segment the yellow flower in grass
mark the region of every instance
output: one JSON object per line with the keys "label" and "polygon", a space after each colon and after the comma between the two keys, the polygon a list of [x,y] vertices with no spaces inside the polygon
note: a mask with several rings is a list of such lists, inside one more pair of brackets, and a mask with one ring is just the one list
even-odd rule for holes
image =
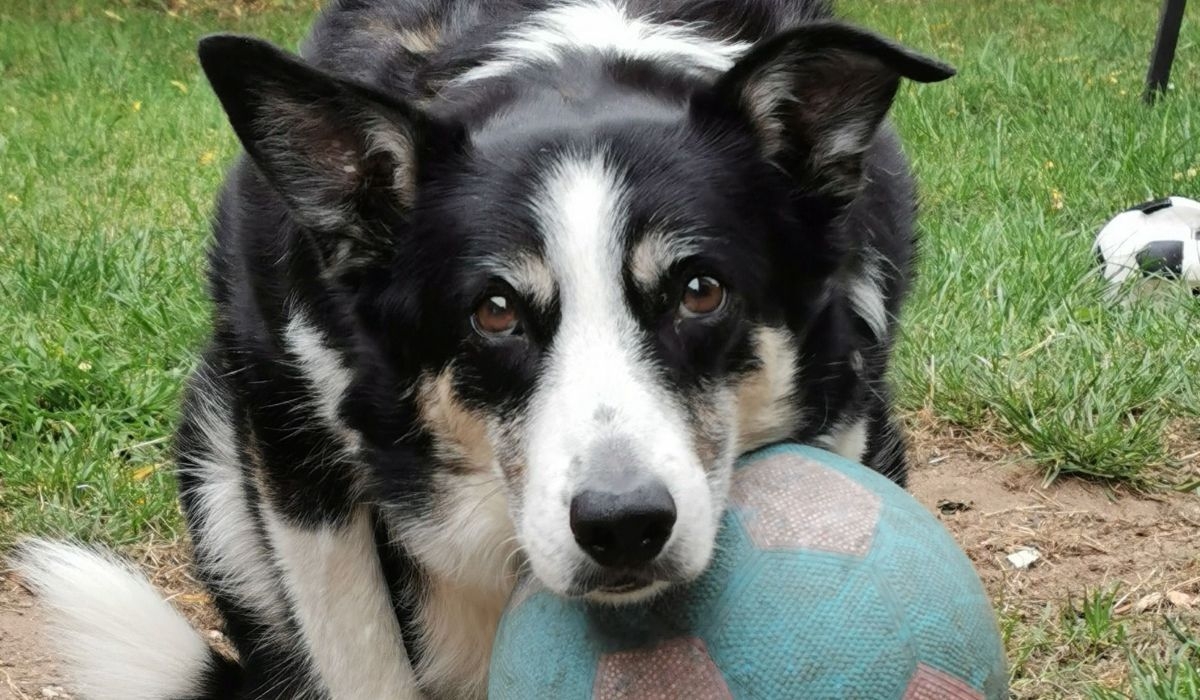
{"label": "yellow flower in grass", "polygon": [[92,370],[93,366],[90,362],[82,361],[77,366],[80,371],[88,372]]}
{"label": "yellow flower in grass", "polygon": [[202,166],[206,166],[210,165],[215,161],[216,155],[215,151],[210,150],[202,153],[199,158],[199,162]]}
{"label": "yellow flower in grass", "polygon": [[1058,188],[1052,188],[1050,193],[1051,201],[1051,208],[1055,210],[1061,210],[1064,206],[1064,195]]}
{"label": "yellow flower in grass", "polygon": [[158,465],[151,464],[151,465],[144,466],[137,469],[132,473],[132,478],[136,481],[143,481],[150,477],[158,468]]}
{"label": "yellow flower in grass", "polygon": [[131,105],[132,112],[140,112],[142,108],[142,101],[138,100],[134,100]]}

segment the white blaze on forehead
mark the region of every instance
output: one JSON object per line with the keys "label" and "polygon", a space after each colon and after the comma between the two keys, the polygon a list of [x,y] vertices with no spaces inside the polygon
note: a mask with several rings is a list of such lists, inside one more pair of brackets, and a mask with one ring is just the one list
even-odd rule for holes
{"label": "white blaze on forehead", "polygon": [[623,3],[606,0],[565,1],[532,16],[529,21],[512,31],[494,45],[498,58],[467,71],[455,81],[460,84],[506,74],[523,65],[557,63],[569,51],[591,51],[637,59],[656,60],[697,72],[717,72],[729,69],[735,60],[750,48],[750,43],[716,40],[703,35],[696,24],[655,22],[651,17],[631,16]]}
{"label": "white blaze on forehead", "polygon": [[558,281],[561,318],[530,411],[527,450],[527,476],[517,531],[537,577],[554,591],[566,593],[577,565],[586,558],[571,536],[567,507],[591,467],[589,450],[607,438],[618,438],[630,445],[636,462],[628,466],[645,470],[664,483],[678,506],[679,516],[667,547],[687,571],[697,573],[707,564],[721,507],[716,501],[691,439],[685,407],[662,383],[644,347],[644,335],[625,299],[623,233],[628,225],[626,190],[619,173],[599,156],[567,156],[550,170],[532,204],[545,240],[546,259]]}
{"label": "white blaze on forehead", "polygon": [[[574,364],[584,357],[593,358],[597,370],[619,364],[624,373],[637,372],[638,328],[626,304],[623,286],[621,233],[627,224],[624,188],[617,175],[599,155],[565,158],[551,172],[535,206],[545,238],[546,258],[558,279],[562,320],[556,336],[554,351],[556,357],[569,359]],[[607,386],[612,378],[600,378],[595,372],[588,379]]]}

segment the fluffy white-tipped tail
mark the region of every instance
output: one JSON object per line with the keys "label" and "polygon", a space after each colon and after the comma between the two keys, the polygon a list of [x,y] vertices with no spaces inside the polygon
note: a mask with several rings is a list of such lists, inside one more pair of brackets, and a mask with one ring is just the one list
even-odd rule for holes
{"label": "fluffy white-tipped tail", "polygon": [[93,700],[157,700],[202,696],[207,677],[217,659],[204,640],[174,608],[164,600],[142,574],[111,555],[76,545],[34,540],[19,547],[14,560],[15,569],[40,598],[51,623],[47,634],[77,692]]}

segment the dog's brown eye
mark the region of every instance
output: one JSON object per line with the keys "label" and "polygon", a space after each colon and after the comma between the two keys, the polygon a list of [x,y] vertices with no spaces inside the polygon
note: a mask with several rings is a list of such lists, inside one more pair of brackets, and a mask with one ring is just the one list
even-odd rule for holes
{"label": "dog's brown eye", "polygon": [[697,316],[710,314],[720,309],[725,301],[725,291],[721,283],[712,277],[700,276],[691,279],[685,287],[681,304],[681,309],[686,315]]}
{"label": "dog's brown eye", "polygon": [[518,317],[513,303],[506,297],[502,295],[493,295],[484,299],[477,308],[473,317],[473,324],[477,331],[485,335],[509,335],[515,332],[518,326]]}

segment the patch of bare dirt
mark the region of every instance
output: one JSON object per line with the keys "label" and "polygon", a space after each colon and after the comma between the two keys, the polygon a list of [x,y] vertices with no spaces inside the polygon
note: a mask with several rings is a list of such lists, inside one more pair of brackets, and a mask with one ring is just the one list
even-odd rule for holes
{"label": "patch of bare dirt", "polygon": [[51,657],[42,643],[41,636],[44,620],[31,595],[10,576],[0,575],[0,700],[21,700],[70,697],[64,689],[64,683]]}
{"label": "patch of bare dirt", "polygon": [[[987,587],[999,604],[1015,598],[1033,602],[1061,600],[1084,591],[1119,585],[1123,596],[1140,598],[1153,593],[1180,592],[1191,595],[1200,594],[1200,496],[1172,491],[1146,492],[1063,477],[1048,487],[1042,484],[1040,472],[983,439],[975,441],[959,436],[943,436],[922,441],[911,453],[910,491],[927,507],[935,512],[970,556]],[[1034,548],[1042,557],[1027,569],[1017,570],[1005,557],[1022,548]]]}
{"label": "patch of bare dirt", "polygon": [[[1129,648],[1166,660],[1179,643],[1168,630],[1168,619],[1184,630],[1200,630],[1200,495],[1167,490],[1148,492],[1065,477],[1045,487],[1039,470],[985,435],[972,435],[935,428],[920,431],[911,453],[910,491],[937,515],[973,561],[1005,625],[1014,679],[1011,688],[1014,699],[1083,698],[1094,683],[1124,693],[1130,681]],[[1100,594],[1112,602],[1111,618],[1124,632],[1101,632],[1107,641],[1096,641],[1084,652],[1071,629],[1078,627],[1085,599]],[[1179,465],[1171,480],[1194,483],[1200,455],[1195,443],[1179,439],[1171,453]],[[1006,557],[1024,548],[1034,549],[1041,557],[1027,568],[1016,568]],[[1116,636],[1125,636],[1125,643],[1115,643]]]}

